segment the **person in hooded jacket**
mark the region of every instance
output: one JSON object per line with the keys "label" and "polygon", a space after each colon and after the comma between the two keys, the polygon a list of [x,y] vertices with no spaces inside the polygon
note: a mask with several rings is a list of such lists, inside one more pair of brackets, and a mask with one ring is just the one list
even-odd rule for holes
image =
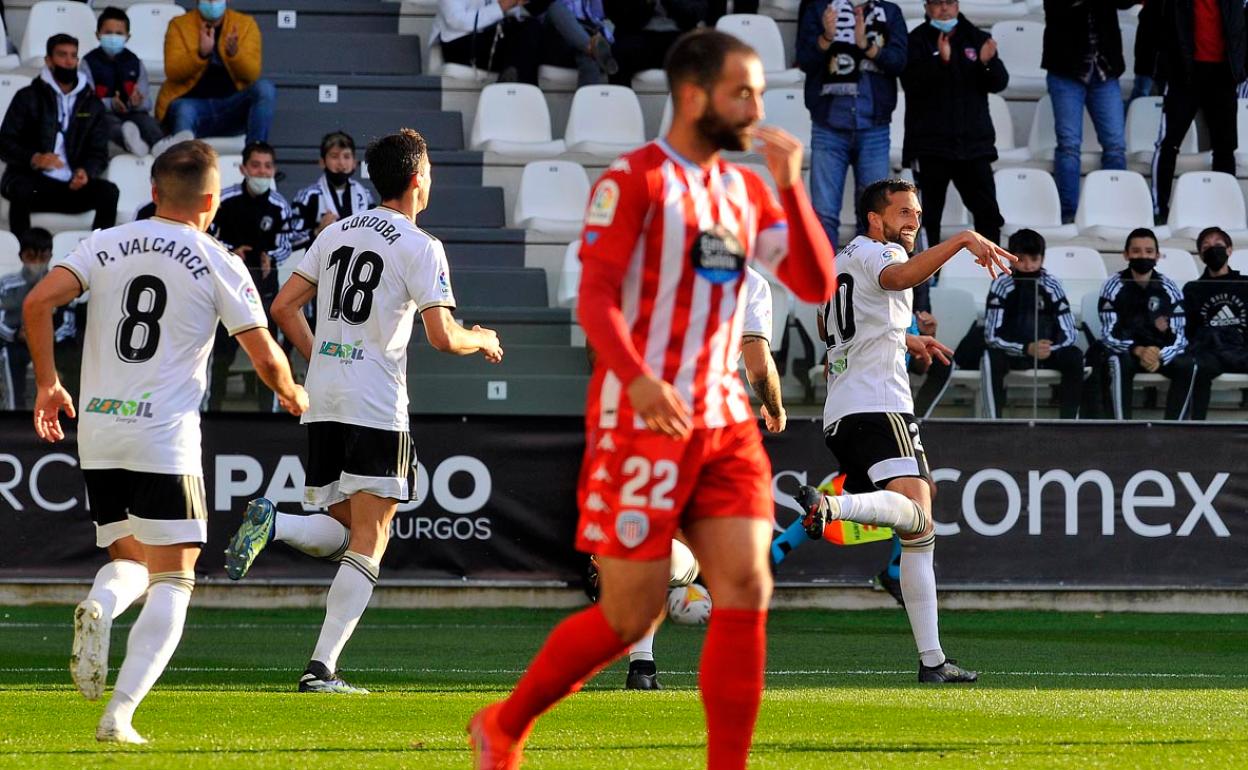
{"label": "person in hooded jacket", "polygon": [[1206,269],[1200,277],[1184,286],[1184,301],[1188,323],[1187,331],[1190,342],[1190,352],[1198,364],[1192,399],[1192,419],[1203,420],[1207,415],[1213,380],[1225,373],[1248,373],[1248,278],[1228,265],[1233,245],[1230,235],[1217,226],[1204,229],[1197,238],[1197,249]]}

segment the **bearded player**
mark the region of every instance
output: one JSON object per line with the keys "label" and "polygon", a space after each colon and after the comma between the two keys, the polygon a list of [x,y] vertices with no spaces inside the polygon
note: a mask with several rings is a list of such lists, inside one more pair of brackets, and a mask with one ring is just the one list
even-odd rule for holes
{"label": "bearded player", "polygon": [[[743,322],[746,263],[756,260],[807,302],[824,302],[834,290],[833,253],[800,181],[802,145],[780,129],[761,127],[764,74],[758,55],[738,39],[709,29],[683,35],[669,52],[666,67],[675,111],[668,136],[617,159],[595,187],[585,219],[578,318],[597,357],[586,409],[587,439],[580,487],[577,547],[598,557],[602,583],[601,602],[570,617],[554,629],[509,698],[479,711],[468,726],[479,769],[518,768],[523,744],[537,717],[642,638],[661,611],[667,594],[672,536],[679,528],[688,541],[715,603],[702,657],[700,683],[707,722],[709,769],[734,770],[745,768],[763,687],[766,611],[772,588],[768,557],[773,514],[770,465],[742,383],[736,372]],[[721,160],[720,150],[743,150],[752,146],[765,160],[780,193],[779,204],[759,176]]]}

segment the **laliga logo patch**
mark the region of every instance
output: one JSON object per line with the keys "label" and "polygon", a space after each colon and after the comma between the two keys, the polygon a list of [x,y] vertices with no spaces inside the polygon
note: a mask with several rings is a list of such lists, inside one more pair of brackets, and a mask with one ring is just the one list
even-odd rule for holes
{"label": "laliga logo patch", "polygon": [[618,183],[611,179],[606,179],[599,184],[590,203],[585,219],[585,225],[590,226],[607,226],[611,224],[619,202],[620,190]]}
{"label": "laliga logo patch", "polygon": [[702,232],[693,241],[690,256],[695,272],[704,279],[714,284],[723,284],[740,277],[745,265],[745,252],[740,242],[734,235],[721,225],[717,225],[710,230]]}
{"label": "laliga logo patch", "polygon": [[624,511],[617,516],[615,527],[617,538],[621,544],[628,548],[634,548],[644,542],[649,531],[649,519],[644,513],[637,511]]}

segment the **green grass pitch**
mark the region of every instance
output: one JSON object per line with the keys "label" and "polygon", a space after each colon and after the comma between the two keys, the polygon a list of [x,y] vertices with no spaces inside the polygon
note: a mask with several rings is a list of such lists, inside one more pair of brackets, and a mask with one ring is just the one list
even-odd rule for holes
{"label": "green grass pitch", "polygon": [[[750,767],[789,770],[844,768],[1248,768],[1248,616],[1107,615],[1012,612],[944,613],[941,632],[948,653],[984,673],[978,685],[936,688],[915,683],[915,655],[904,612],[774,612],[769,627],[768,681]],[[506,692],[561,612],[521,610],[369,611],[341,661],[349,680],[372,689],[370,697],[298,695],[293,686],[318,633],[319,611],[229,611],[192,608],[180,648],[168,671],[136,715],[135,726],[153,742],[144,748],[113,748],[96,745],[92,733],[103,702],[87,703],[71,687],[66,666],[71,637],[70,607],[0,608],[0,768],[148,768],[164,770],[303,768],[468,768],[463,728],[472,711]],[[615,665],[542,719],[531,739],[525,767],[532,770],[700,768],[704,725],[694,675],[704,629],[666,625],[655,647],[667,689],[660,693],[622,692],[623,664]],[[114,628],[112,663],[118,666],[133,609]]]}

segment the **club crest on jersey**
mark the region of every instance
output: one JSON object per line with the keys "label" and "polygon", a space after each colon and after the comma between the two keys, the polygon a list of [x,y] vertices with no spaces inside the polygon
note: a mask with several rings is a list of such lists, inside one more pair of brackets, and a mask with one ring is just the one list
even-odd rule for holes
{"label": "club crest on jersey", "polygon": [[119,422],[136,422],[138,418],[150,419],[154,417],[152,409],[151,392],[144,393],[137,399],[128,400],[124,399],[91,397],[83,411],[90,413],[110,415],[115,415]]}
{"label": "club crest on jersey", "polygon": [[615,528],[617,538],[621,544],[628,548],[634,548],[644,542],[649,532],[649,519],[647,515],[638,511],[626,511],[619,514],[616,519]]}
{"label": "club crest on jersey", "polygon": [[831,362],[831,371],[835,374],[839,375],[844,373],[847,369],[848,363],[846,358],[839,358]]}
{"label": "club crest on jersey", "polygon": [[274,223],[273,217],[269,215],[265,215],[260,219],[259,224],[260,230],[263,232],[269,232],[273,229]]}
{"label": "club crest on jersey", "polygon": [[612,223],[618,204],[620,196],[620,189],[618,183],[612,179],[606,179],[599,184],[589,205],[585,220],[586,226],[607,226]]}
{"label": "club crest on jersey", "polygon": [[317,354],[340,360],[347,364],[364,359],[365,353],[362,340],[358,340],[351,344],[331,341],[322,342]]}
{"label": "club crest on jersey", "polygon": [[735,236],[721,225],[717,225],[710,230],[704,231],[695,238],[691,247],[690,256],[695,272],[704,279],[715,284],[723,284],[740,277],[745,265],[745,254],[743,246]]}

